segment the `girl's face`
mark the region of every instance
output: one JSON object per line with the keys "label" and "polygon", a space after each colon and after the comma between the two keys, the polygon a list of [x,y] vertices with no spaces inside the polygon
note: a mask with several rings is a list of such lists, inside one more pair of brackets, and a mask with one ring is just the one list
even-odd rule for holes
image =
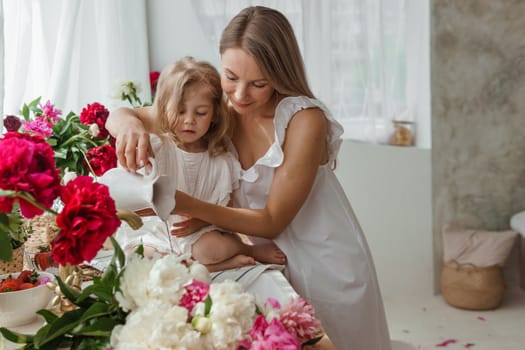
{"label": "girl's face", "polygon": [[179,109],[178,121],[175,127],[175,133],[180,142],[179,147],[188,152],[199,152],[207,149],[202,137],[207,133],[213,118],[214,113],[213,102],[209,89],[205,84],[198,83],[189,86],[185,91]]}
{"label": "girl's face", "polygon": [[260,70],[254,58],[241,48],[229,48],[223,52],[221,59],[222,70],[221,77],[221,84],[224,92],[227,96],[234,110],[241,115],[245,115],[255,112],[260,112],[264,113],[270,106],[274,92],[274,88],[270,84]]}

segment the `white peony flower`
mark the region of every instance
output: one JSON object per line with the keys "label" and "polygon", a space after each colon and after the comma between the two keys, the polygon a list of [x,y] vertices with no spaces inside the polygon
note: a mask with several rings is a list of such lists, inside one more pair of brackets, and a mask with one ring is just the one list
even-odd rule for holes
{"label": "white peony flower", "polygon": [[178,306],[168,306],[161,303],[152,302],[150,305],[138,309],[130,313],[127,317],[125,325],[115,327],[111,335],[111,344],[115,350],[170,349],[201,349],[201,345],[200,333],[192,329],[191,325],[186,322],[188,314],[186,309]]}
{"label": "white peony flower", "polygon": [[149,297],[160,301],[168,305],[178,305],[180,299],[185,292],[184,286],[191,283],[192,278],[186,266],[180,263],[180,258],[174,255],[167,255],[157,260],[156,260],[151,270],[146,283],[147,283],[149,290]]}
{"label": "white peony flower", "polygon": [[116,293],[116,298],[119,304],[124,310],[129,311],[135,310],[138,306],[146,306],[149,302],[149,287],[147,282],[153,266],[158,257],[151,259],[143,258],[137,255],[132,255],[128,260],[123,274],[120,281],[120,287],[121,291]]}
{"label": "white peony flower", "polygon": [[206,335],[210,340],[213,345],[214,349],[221,350],[233,349],[244,337],[251,329],[256,315],[255,302],[255,297],[251,294],[245,292],[239,283],[231,281],[227,281],[217,284],[211,284],[209,294],[212,300],[212,306],[209,317],[212,322],[212,327],[211,332]]}
{"label": "white peony flower", "polygon": [[211,282],[211,276],[208,270],[204,265],[197,262],[195,262],[190,266],[189,271],[190,275],[196,280],[197,280],[210,284]]}

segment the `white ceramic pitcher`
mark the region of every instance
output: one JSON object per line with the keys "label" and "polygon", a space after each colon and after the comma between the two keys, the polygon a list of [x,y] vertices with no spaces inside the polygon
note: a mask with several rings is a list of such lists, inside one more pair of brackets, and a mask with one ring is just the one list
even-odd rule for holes
{"label": "white ceramic pitcher", "polygon": [[134,211],[147,208],[151,208],[158,215],[161,220],[166,221],[175,206],[176,179],[170,176],[160,175],[157,162],[154,158],[149,158],[150,162],[152,166],[149,172],[144,169],[141,173],[136,173],[130,172],[123,168],[119,167],[111,169],[98,178],[98,182],[108,186],[111,196],[115,201],[117,209],[125,209]]}

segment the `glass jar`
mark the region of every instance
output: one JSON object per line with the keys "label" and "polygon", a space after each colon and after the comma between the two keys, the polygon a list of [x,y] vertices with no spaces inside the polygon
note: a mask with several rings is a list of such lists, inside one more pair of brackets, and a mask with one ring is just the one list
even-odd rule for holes
{"label": "glass jar", "polygon": [[390,139],[390,145],[399,146],[415,146],[415,122],[409,121],[397,120],[393,120],[394,130]]}

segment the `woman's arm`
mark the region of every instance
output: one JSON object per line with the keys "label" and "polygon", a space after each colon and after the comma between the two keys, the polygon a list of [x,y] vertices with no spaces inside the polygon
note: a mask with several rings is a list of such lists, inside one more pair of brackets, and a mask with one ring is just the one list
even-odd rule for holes
{"label": "woman's arm", "polygon": [[150,106],[139,108],[120,108],[111,112],[106,123],[106,127],[110,134],[116,138],[116,148],[117,156],[121,165],[130,170],[134,171],[148,164],[148,157],[153,155],[151,148],[149,137],[149,133],[154,130],[154,115],[153,108]]}
{"label": "woman's arm", "polygon": [[276,169],[265,209],[230,208],[218,206],[200,201],[180,192],[176,196],[176,212],[184,213],[229,230],[267,238],[274,238],[282,232],[291,222],[304,203],[312,188],[319,165],[327,162],[327,156],[326,137],[327,133],[327,121],[323,113],[318,109],[306,109],[297,113],[289,123],[286,133],[286,139],[283,146],[284,158],[282,165]]}

